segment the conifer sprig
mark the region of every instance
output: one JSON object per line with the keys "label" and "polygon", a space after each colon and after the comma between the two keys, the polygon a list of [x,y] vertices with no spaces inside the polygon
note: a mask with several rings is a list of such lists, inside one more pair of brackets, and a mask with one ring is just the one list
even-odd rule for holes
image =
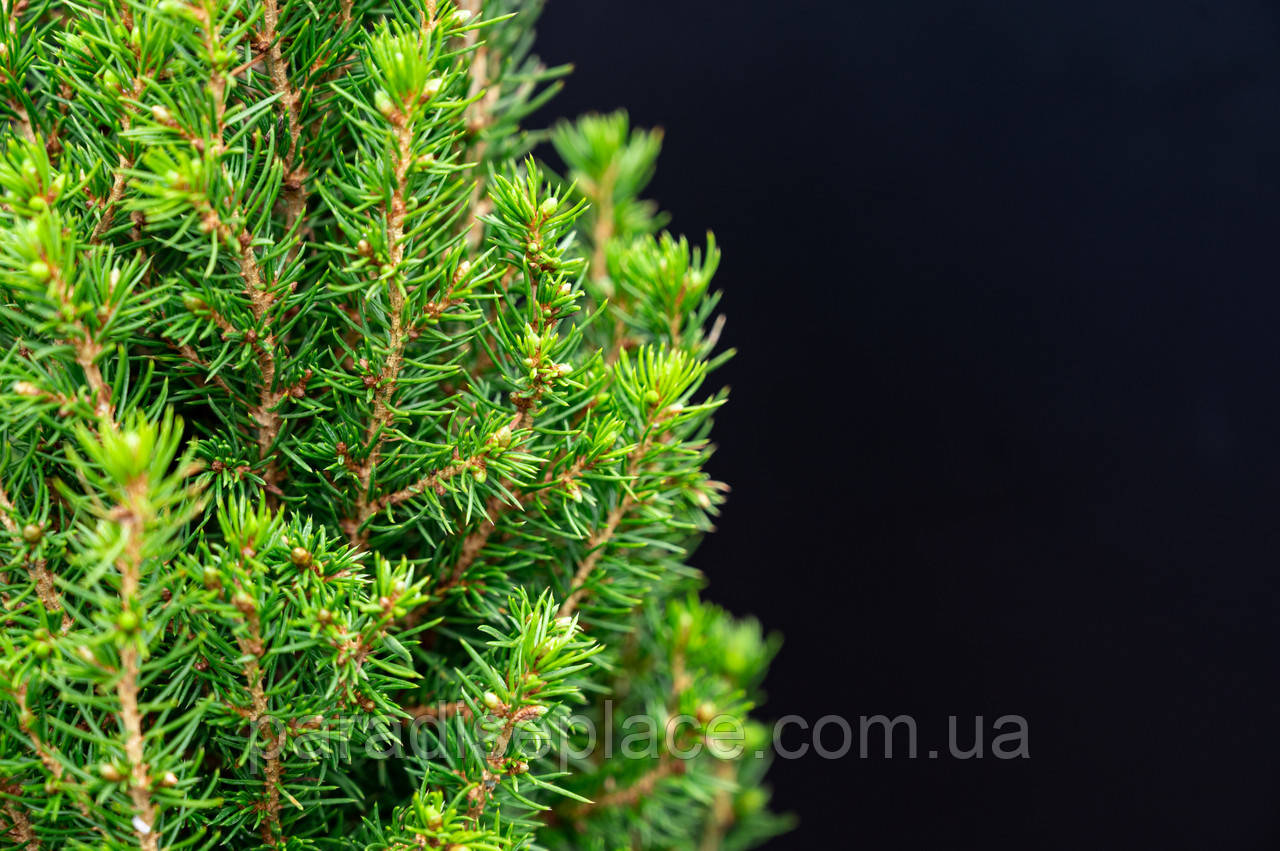
{"label": "conifer sprig", "polygon": [[[383,848],[493,849],[610,847],[623,834],[637,847],[744,848],[786,826],[767,811],[761,761],[720,747],[726,725],[764,747],[760,725],[748,719],[776,642],[700,600],[688,553],[710,526],[727,488],[704,473],[713,416],[726,397],[706,382],[718,364],[714,238],[702,249],[660,231],[666,220],[642,194],[654,171],[661,133],[630,128],[626,115],[591,116],[543,134],[522,129],[568,69],[543,67],[531,52],[537,0],[375,3],[370,0],[33,0],[0,5],[0,411],[0,837],[22,849]],[[601,757],[627,742],[618,711],[651,722],[653,750],[621,759]],[[549,137],[566,168],[563,180],[530,154]]]}

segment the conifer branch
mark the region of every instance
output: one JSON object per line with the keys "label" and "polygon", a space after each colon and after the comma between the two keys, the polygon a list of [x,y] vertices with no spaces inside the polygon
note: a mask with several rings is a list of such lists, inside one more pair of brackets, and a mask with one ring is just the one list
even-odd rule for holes
{"label": "conifer branch", "polygon": [[[103,211],[90,236],[89,244],[96,244],[110,227],[114,217],[115,209],[123,197],[127,182],[127,170],[134,166],[134,162],[122,150],[118,158],[117,166],[109,193],[103,204]],[[141,63],[141,53],[137,45],[130,43],[130,50],[137,68],[137,73],[133,75],[132,85],[127,95],[128,100],[137,101],[141,96],[144,88]],[[117,12],[124,27],[128,30],[133,30],[132,13],[126,2],[118,2]],[[132,119],[127,106],[121,112],[121,138],[125,138],[132,126]]]}
{"label": "conifer branch", "polygon": [[[477,98],[470,107],[468,113],[468,130],[473,134],[474,142],[471,146],[468,158],[479,165],[484,161],[487,145],[480,135],[492,120],[492,111],[499,97],[499,87],[489,81],[489,67],[494,58],[490,54],[491,48],[486,44],[477,45],[479,31],[472,29],[464,34],[464,48],[475,50],[469,70],[469,97]],[[492,205],[485,192],[485,181],[482,175],[476,179],[472,192],[465,228],[469,248],[474,251],[479,248],[483,240],[484,226],[483,218],[491,211]],[[478,17],[483,7],[483,0],[461,0],[459,8],[472,18]]]}
{"label": "conifer branch", "polygon": [[[363,528],[366,521],[387,505],[408,499],[426,487],[435,485],[434,474],[420,481],[417,485],[385,497],[371,499],[370,494],[374,472],[394,414],[391,404],[402,364],[407,337],[404,325],[405,294],[400,267],[404,256],[403,238],[406,213],[407,177],[411,163],[412,132],[402,111],[397,110],[388,116],[392,124],[395,145],[393,165],[393,186],[390,204],[386,211],[388,239],[388,262],[391,268],[388,284],[389,323],[388,354],[381,370],[374,394],[372,413],[365,432],[366,456],[358,465],[356,472],[360,487],[355,514],[346,522],[352,546],[365,547],[369,535]],[[446,478],[456,473],[447,473]]]}
{"label": "conifer branch", "polygon": [[467,471],[482,469],[488,452],[482,452],[449,465],[429,475],[406,487],[380,497],[370,503],[370,517],[386,507],[402,503],[429,490],[438,489],[447,481]]}
{"label": "conifer branch", "polygon": [[[125,738],[124,747],[129,766],[128,789],[135,813],[133,825],[141,851],[158,851],[156,812],[150,793],[151,778],[144,750],[143,717],[139,704],[140,656],[136,638],[130,634],[120,652],[121,667],[115,689],[120,704],[119,721]],[[122,618],[132,618],[135,625],[145,622],[146,610],[134,611],[135,605],[140,608],[139,591],[143,561],[143,521],[148,512],[144,500],[148,485],[146,475],[141,473],[125,487],[127,500],[112,512],[124,534],[123,550],[115,562],[121,577],[119,594],[122,607]]]}
{"label": "conifer branch", "polygon": [[[220,217],[206,198],[197,198],[196,204],[206,228],[216,230],[219,240],[236,247],[238,268],[255,322],[267,331],[260,336],[254,328],[243,334],[253,347],[261,377],[257,403],[247,412],[257,425],[256,438],[259,457],[268,461],[262,477],[271,502],[279,492],[278,483],[282,476],[273,448],[283,422],[276,409],[289,391],[275,389],[277,372],[276,339],[271,329],[270,313],[276,302],[275,296],[263,275],[263,271],[253,247],[253,237],[244,226],[238,234]],[[238,333],[233,325],[216,311],[206,305],[200,309],[226,334]],[[244,221],[243,211],[236,211],[231,219]]]}
{"label": "conifer branch", "polygon": [[404,707],[404,711],[409,715],[409,720],[430,719],[438,719],[443,720],[459,715],[465,718],[471,718],[471,711],[464,700],[434,704],[425,704],[413,705]]}
{"label": "conifer branch", "polygon": [[[616,505],[608,513],[605,523],[589,536],[587,543],[588,553],[580,562],[571,580],[569,592],[557,613],[558,618],[572,616],[587,590],[586,584],[606,550],[608,544],[614,537],[621,522],[637,503],[633,490],[628,486]],[[649,448],[650,438],[646,437],[628,456],[627,478],[633,480],[639,472],[642,461]]]}
{"label": "conifer branch", "polygon": [[[278,0],[264,0],[263,9],[264,29],[259,35],[257,48],[264,53],[269,77],[280,109],[284,114],[288,130],[288,142],[282,158],[286,220],[286,231],[290,231],[306,209],[305,172],[295,169],[302,131],[299,112],[300,96],[289,80],[287,60],[283,57],[277,28],[279,15]],[[292,260],[301,246],[301,242],[295,242],[288,256]]]}
{"label": "conifer branch", "polygon": [[595,217],[592,229],[592,255],[590,263],[591,276],[598,282],[607,278],[607,245],[614,233],[614,190],[617,177],[617,166],[611,162],[598,182],[590,188],[589,193],[595,208],[594,213]]}
{"label": "conifer branch", "polygon": [[[122,151],[119,156],[111,187],[103,205],[102,213],[89,238],[90,244],[96,244],[111,226],[114,219],[115,211],[123,197],[127,183],[127,171],[134,166],[134,162]],[[140,71],[126,97],[134,102],[140,98],[143,90],[143,80]],[[132,117],[126,109],[121,113],[121,131],[122,137],[128,133],[132,125]]]}
{"label": "conifer branch", "polygon": [[30,725],[31,714],[27,704],[27,686],[24,682],[14,691],[14,697],[18,710],[19,727],[30,742],[34,751],[49,774],[56,780],[61,780],[64,772],[62,764],[53,754],[37,732]]}
{"label": "conifer branch", "polygon": [[[239,267],[256,321],[269,330],[254,344],[261,378],[258,404],[250,413],[258,425],[257,440],[260,457],[268,462],[262,477],[270,494],[274,494],[276,486],[282,475],[272,449],[281,427],[281,419],[276,409],[286,394],[275,389],[277,368],[275,351],[277,342],[270,330],[269,311],[275,303],[275,297],[263,280],[260,266],[252,246],[252,236],[243,229],[235,241],[239,248]],[[227,228],[227,238],[231,234]]]}
{"label": "conifer branch", "polygon": [[732,761],[723,761],[717,766],[716,775],[723,785],[716,791],[704,830],[699,851],[718,851],[722,844],[725,834],[734,821],[734,815],[731,789],[737,774],[737,767]]}
{"label": "conifer branch", "polygon": [[[73,350],[76,362],[82,370],[95,400],[95,415],[110,423],[114,417],[114,407],[111,400],[112,393],[96,361],[103,351],[103,347],[95,339],[82,319],[71,320],[70,325],[75,334],[68,342]],[[46,253],[43,257],[49,275],[50,289],[66,316],[78,315],[60,264]]]}
{"label": "conifer branch", "polygon": [[238,402],[244,402],[239,394],[234,391],[220,374],[210,375],[210,366],[190,344],[175,345],[176,350],[182,358],[192,365],[199,368],[203,372],[196,378],[204,385],[213,384],[226,392],[229,397]]}
{"label": "conifer branch", "polygon": [[[47,611],[54,613],[62,612],[62,629],[64,633],[71,628],[71,620],[63,609],[61,597],[56,588],[54,576],[47,566],[46,560],[42,558],[32,558],[29,552],[24,555],[24,564],[40,599]],[[30,530],[20,529],[13,517],[15,509],[1,482],[0,485],[0,523],[15,541],[22,540],[27,543],[34,543],[28,538],[34,538],[38,541],[44,531],[38,526],[33,526]]]}
{"label": "conifer branch", "polygon": [[657,765],[648,771],[632,784],[608,793],[588,803],[581,803],[570,812],[576,817],[585,816],[598,809],[613,807],[630,807],[648,798],[661,781],[686,773],[687,767],[684,761],[675,758],[665,751],[659,758]]}
{"label": "conifer branch", "polygon": [[[0,522],[3,540],[0,723],[11,747],[0,784],[0,834],[10,845],[139,848],[328,846],[489,849],[607,847],[622,830],[637,851],[704,842],[745,849],[781,827],[767,811],[743,809],[758,770],[726,782],[675,758],[557,771],[537,752],[551,734],[573,729],[574,704],[595,715],[610,692],[628,715],[667,705],[736,711],[752,700],[773,646],[757,628],[695,598],[687,551],[718,506],[717,487],[702,470],[719,393],[704,394],[717,295],[706,293],[718,253],[663,234],[657,206],[636,197],[652,172],[659,134],[629,129],[624,115],[591,117],[550,134],[570,173],[563,181],[526,154],[539,135],[519,131],[563,69],[546,69],[529,50],[539,0],[318,4],[319,23],[291,0],[104,2],[12,17],[0,101],[15,101],[0,161],[1,348],[0,429],[6,440]],[[374,739],[358,722],[386,714],[419,722],[440,753],[421,754],[389,784],[371,784],[370,763],[329,758],[335,736]],[[613,340],[592,309],[621,292],[626,304]],[[196,456],[209,463],[207,500],[188,482]],[[453,701],[413,707],[405,696],[444,695]],[[548,831],[536,814],[549,808],[565,817]],[[589,808],[554,802],[600,795]],[[249,766],[242,732],[261,750]],[[448,626],[424,631],[427,613]],[[682,656],[694,632],[700,653]]]}
{"label": "conifer branch", "polygon": [[[15,98],[11,98],[6,101],[16,117],[15,124],[21,137],[30,143],[36,140],[28,111]],[[18,34],[18,20],[29,4],[29,0],[0,0],[7,14],[8,26],[10,36],[15,38]],[[2,48],[7,54],[7,45]]]}
{"label": "conifer branch", "polygon": [[265,677],[258,661],[265,653],[261,629],[260,617],[253,601],[246,596],[234,602],[244,617],[248,630],[248,636],[237,639],[242,655],[248,657],[244,663],[244,675],[250,689],[251,706],[246,717],[252,729],[264,735],[267,748],[264,771],[266,798],[260,805],[265,817],[261,826],[261,837],[266,844],[274,846],[284,842],[280,814],[281,766],[279,756],[279,744],[273,731],[265,731],[260,722],[267,715],[269,706],[263,682]]}

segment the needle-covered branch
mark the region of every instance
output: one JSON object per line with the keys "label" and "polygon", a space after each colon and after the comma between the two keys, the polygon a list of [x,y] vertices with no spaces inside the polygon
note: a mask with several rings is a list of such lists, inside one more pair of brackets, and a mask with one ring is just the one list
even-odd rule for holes
{"label": "needle-covered branch", "polygon": [[[662,139],[616,113],[532,133],[524,127],[568,69],[544,67],[531,52],[539,0],[201,0],[0,3],[0,7],[0,444],[0,835],[17,847],[135,849],[567,849],[583,847],[747,848],[785,826],[765,808],[761,760],[735,757],[717,746],[725,723],[760,738],[748,716],[775,643],[696,598],[704,579],[688,562],[727,491],[705,473],[713,417],[726,398],[709,380],[719,362],[715,247],[660,232],[666,218],[644,197]],[[607,721],[618,707],[651,726],[653,753],[608,758],[585,743],[624,743]],[[562,178],[533,154],[549,137],[566,169]]]}

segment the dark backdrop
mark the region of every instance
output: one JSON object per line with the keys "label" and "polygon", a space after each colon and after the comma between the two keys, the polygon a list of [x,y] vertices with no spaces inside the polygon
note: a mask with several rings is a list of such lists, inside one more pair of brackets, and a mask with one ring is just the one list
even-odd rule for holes
{"label": "dark backdrop", "polygon": [[735,486],[718,532],[697,553],[712,598],[787,634],[769,683],[768,715],[861,715],[909,713],[917,719],[921,750],[945,744],[947,715],[971,719],[1019,713],[1030,722],[1030,760],[780,760],[771,772],[778,802],[801,817],[801,827],[771,848],[1273,849],[1280,835],[1277,511],[1280,507],[1280,313],[1280,11],[1266,2],[783,2],[551,0],[539,33],[546,60],[577,63],[566,90],[538,120],[627,106],[637,123],[667,128],[666,152],[651,192],[692,237],[714,228],[726,252],[718,278],[737,359],[722,372],[734,391],[720,422],[713,472]]}

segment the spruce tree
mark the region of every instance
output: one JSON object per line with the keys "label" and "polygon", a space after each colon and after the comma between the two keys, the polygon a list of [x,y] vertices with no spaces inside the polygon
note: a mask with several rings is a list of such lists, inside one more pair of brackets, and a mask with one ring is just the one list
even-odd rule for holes
{"label": "spruce tree", "polygon": [[[747,848],[783,828],[761,784],[768,730],[748,717],[777,641],[701,599],[688,552],[710,525],[726,488],[705,473],[712,416],[726,398],[707,377],[730,353],[717,351],[716,247],[661,233],[664,218],[643,195],[660,149],[660,133],[630,128],[626,115],[590,116],[543,134],[522,129],[568,69],[542,66],[530,51],[539,0],[67,0],[9,0],[0,7],[0,100],[7,122],[0,157],[0,788],[0,844],[26,849],[381,848]],[[531,156],[545,139],[558,155],[557,174]]]}

